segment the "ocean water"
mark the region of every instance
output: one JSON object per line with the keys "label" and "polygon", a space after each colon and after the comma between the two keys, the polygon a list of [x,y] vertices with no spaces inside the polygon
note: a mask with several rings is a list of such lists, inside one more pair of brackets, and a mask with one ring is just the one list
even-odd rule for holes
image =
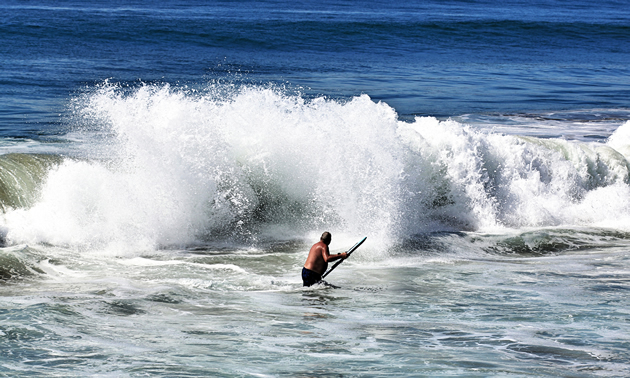
{"label": "ocean water", "polygon": [[[630,5],[624,1],[409,1],[402,3],[379,1],[119,1],[3,0],[0,11],[0,376],[211,377],[621,377],[630,375]],[[319,285],[303,289],[300,274],[308,250],[324,230],[333,233],[332,253],[342,252],[367,235],[367,241]]]}

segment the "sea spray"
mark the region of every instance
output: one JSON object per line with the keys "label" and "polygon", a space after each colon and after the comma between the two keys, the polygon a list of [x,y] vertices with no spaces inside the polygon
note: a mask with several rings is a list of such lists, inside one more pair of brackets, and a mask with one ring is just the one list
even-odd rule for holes
{"label": "sea spray", "polygon": [[[338,233],[384,235],[392,231],[398,214],[399,180],[402,164],[399,157],[395,111],[385,104],[375,104],[366,95],[345,103],[320,98],[308,102],[298,96],[288,96],[270,89],[246,88],[220,98],[163,86],[144,86],[129,93],[114,85],[104,85],[80,100],[82,107],[78,113],[86,127],[78,132],[97,133],[98,160],[85,155],[83,161],[68,161],[50,172],[39,202],[32,207],[9,213],[6,217],[10,240],[88,246],[128,244],[129,249],[155,248],[160,245],[186,244],[210,238],[255,238],[269,229],[277,231],[279,225],[298,234],[324,229]],[[104,141],[102,135],[112,135]]]}
{"label": "sea spray", "polygon": [[[426,159],[422,166],[430,181],[423,184],[423,201],[428,202],[429,206],[417,211],[428,211],[430,220],[434,221],[441,220],[465,230],[486,230],[495,227],[510,227],[585,226],[601,222],[606,216],[591,201],[597,202],[613,211],[615,220],[629,226],[625,201],[614,200],[603,192],[615,192],[615,197],[623,197],[628,190],[628,164],[625,158],[608,146],[597,143],[570,142],[562,139],[544,139],[481,132],[453,121],[440,121],[430,117],[416,119],[414,123],[400,126],[399,132],[405,143]],[[410,165],[408,169],[413,170],[415,165]]]}
{"label": "sea spray", "polygon": [[607,145],[615,150],[629,160],[630,156],[630,121],[626,121],[623,125],[616,129],[614,133],[608,138]]}
{"label": "sea spray", "polygon": [[87,145],[94,145],[78,160],[67,160],[49,171],[36,203],[4,214],[10,242],[47,243],[96,249],[143,250],[222,239],[254,242],[267,238],[304,237],[328,230],[350,242],[366,234],[378,249],[385,249],[395,240],[433,231],[485,231],[500,228],[601,225],[615,223],[620,227],[628,227],[628,194],[628,164],[621,152],[626,145],[620,137],[613,137],[608,145],[508,135],[480,131],[452,120],[440,121],[431,117],[418,117],[412,122],[401,122],[392,108],[365,95],[342,101],[321,98],[309,99],[271,87],[210,85],[202,91],[155,84],[126,89],[107,82],[75,100],[75,133]]}

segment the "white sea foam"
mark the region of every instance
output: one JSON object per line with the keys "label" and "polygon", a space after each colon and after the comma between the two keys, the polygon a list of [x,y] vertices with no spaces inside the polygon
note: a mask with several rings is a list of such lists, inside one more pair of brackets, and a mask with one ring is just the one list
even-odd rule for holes
{"label": "white sea foam", "polygon": [[366,94],[343,103],[321,97],[310,101],[269,88],[249,87],[237,89],[211,85],[204,93],[151,84],[131,91],[107,83],[77,101],[77,124],[84,126],[72,132],[86,143],[95,134],[94,155],[81,160],[67,160],[49,173],[35,206],[5,213],[8,239],[15,242],[38,242],[117,250],[147,250],[162,245],[177,245],[223,236],[257,238],[267,232],[310,236],[326,229],[350,241],[368,234],[373,245],[385,247],[402,235],[441,230],[471,230],[568,225],[605,225],[630,230],[628,156],[630,145],[627,123],[612,136],[607,144],[513,136],[482,132],[454,121],[421,116],[410,123],[399,121],[395,111],[386,104],[373,102]]}

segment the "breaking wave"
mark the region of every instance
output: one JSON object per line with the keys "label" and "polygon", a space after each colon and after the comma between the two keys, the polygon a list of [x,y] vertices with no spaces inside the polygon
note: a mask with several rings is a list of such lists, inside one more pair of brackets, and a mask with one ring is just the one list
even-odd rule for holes
{"label": "breaking wave", "polygon": [[630,122],[620,127],[605,144],[487,133],[452,120],[441,121],[430,117],[418,117],[412,122],[400,122],[394,109],[363,95],[344,102],[323,97],[310,99],[273,88],[211,85],[201,91],[155,84],[131,89],[107,83],[74,100],[73,135],[86,146],[80,159],[18,154],[0,157],[0,196],[8,242],[14,243],[48,243],[73,246],[153,249],[165,245],[187,245],[219,238],[297,238],[326,230],[343,235],[366,235],[383,243],[417,233],[440,231],[485,231],[501,228],[564,226],[595,226],[630,229],[630,188],[629,184]]}

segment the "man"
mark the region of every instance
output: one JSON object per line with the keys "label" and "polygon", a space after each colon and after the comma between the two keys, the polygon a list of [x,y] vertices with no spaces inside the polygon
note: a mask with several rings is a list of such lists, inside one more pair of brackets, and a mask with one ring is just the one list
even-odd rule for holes
{"label": "man", "polygon": [[328,246],[331,242],[333,236],[328,232],[324,232],[321,237],[319,242],[312,246],[302,271],[303,286],[311,286],[321,280],[321,276],[326,272],[328,266],[328,262],[340,259],[346,259],[348,256],[346,252],[334,255],[330,255]]}

